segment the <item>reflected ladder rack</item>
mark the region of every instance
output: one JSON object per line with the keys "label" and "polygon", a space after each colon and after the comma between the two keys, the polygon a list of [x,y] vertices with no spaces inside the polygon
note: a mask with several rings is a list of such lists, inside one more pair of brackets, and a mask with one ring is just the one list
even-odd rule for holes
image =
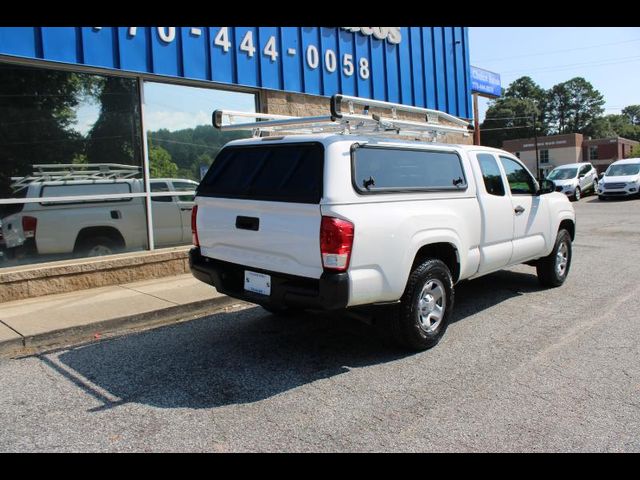
{"label": "reflected ladder rack", "polygon": [[33,164],[33,174],[22,177],[12,177],[12,182],[11,187],[14,193],[25,188],[30,184],[40,182],[52,182],[110,180],[139,178],[141,174],[141,167],[129,165],[106,163],[98,163],[94,164]]}

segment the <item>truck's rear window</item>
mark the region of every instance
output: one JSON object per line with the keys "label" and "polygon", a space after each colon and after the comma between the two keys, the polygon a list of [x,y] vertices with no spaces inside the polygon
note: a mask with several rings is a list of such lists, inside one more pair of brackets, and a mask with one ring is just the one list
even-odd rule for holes
{"label": "truck's rear window", "polygon": [[324,147],[319,143],[307,143],[275,144],[267,142],[263,145],[235,146],[224,148],[217,156],[197,189],[197,195],[230,198],[239,198],[300,203],[319,203],[322,195],[322,186]]}

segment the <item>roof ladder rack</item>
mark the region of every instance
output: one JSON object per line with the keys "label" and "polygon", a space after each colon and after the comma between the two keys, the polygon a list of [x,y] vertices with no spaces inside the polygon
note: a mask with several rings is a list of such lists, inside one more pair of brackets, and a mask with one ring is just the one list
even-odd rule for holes
{"label": "roof ladder rack", "polygon": [[[337,94],[330,98],[330,115],[302,117],[220,110],[214,110],[212,119],[214,127],[222,131],[252,130],[254,136],[260,136],[262,132],[321,133],[340,133],[344,134],[355,133],[379,136],[399,135],[410,136],[434,141],[438,135],[449,133],[458,133],[469,137],[469,122],[441,111]],[[400,113],[419,115],[423,117],[424,121],[398,119]],[[233,123],[236,117],[245,118],[252,118],[257,121],[245,123]],[[389,116],[370,113],[370,108],[389,111]],[[442,119],[452,125],[441,124]],[[225,117],[229,119],[229,123],[225,123]],[[363,113],[356,113],[359,109]]]}
{"label": "roof ladder rack", "polygon": [[141,167],[130,165],[107,163],[96,163],[94,164],[33,164],[33,174],[22,177],[11,177],[12,182],[11,187],[14,193],[25,188],[32,183],[57,181],[61,182],[68,181],[84,181],[107,180],[125,179],[138,178],[141,174]]}

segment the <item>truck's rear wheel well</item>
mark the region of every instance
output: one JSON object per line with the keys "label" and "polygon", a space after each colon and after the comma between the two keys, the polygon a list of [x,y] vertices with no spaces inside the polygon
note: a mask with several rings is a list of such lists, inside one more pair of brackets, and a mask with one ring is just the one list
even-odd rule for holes
{"label": "truck's rear wheel well", "polygon": [[121,233],[116,228],[104,226],[105,227],[88,227],[83,229],[79,232],[74,245],[74,252],[79,253],[84,249],[95,239],[109,239],[118,250],[125,249],[125,241]]}
{"label": "truck's rear wheel well", "polygon": [[460,266],[458,253],[456,247],[449,243],[434,243],[421,247],[416,254],[411,270],[412,271],[419,265],[428,259],[433,258],[438,259],[444,262],[450,270],[454,283],[458,280],[460,273]]}
{"label": "truck's rear wheel well", "polygon": [[575,224],[570,220],[563,220],[560,224],[558,231],[564,229],[568,231],[573,242],[575,239]]}

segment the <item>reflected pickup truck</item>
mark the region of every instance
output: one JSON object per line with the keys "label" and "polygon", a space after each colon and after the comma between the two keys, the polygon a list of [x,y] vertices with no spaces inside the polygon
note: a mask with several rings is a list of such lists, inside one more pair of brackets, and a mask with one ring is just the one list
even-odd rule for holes
{"label": "reflected pickup truck", "polygon": [[386,305],[383,321],[396,341],[409,349],[422,350],[434,346],[445,332],[453,310],[455,285],[462,280],[476,278],[522,262],[535,267],[541,284],[548,287],[561,286],[569,274],[576,223],[574,209],[565,195],[555,192],[553,183],[545,179],[540,185],[518,159],[506,151],[479,146],[424,143],[342,134],[311,134],[232,141],[221,150],[197,189],[192,218],[193,249],[189,252],[192,275],[227,295],[261,305],[270,312],[278,314],[297,309],[336,310],[367,306]]}

